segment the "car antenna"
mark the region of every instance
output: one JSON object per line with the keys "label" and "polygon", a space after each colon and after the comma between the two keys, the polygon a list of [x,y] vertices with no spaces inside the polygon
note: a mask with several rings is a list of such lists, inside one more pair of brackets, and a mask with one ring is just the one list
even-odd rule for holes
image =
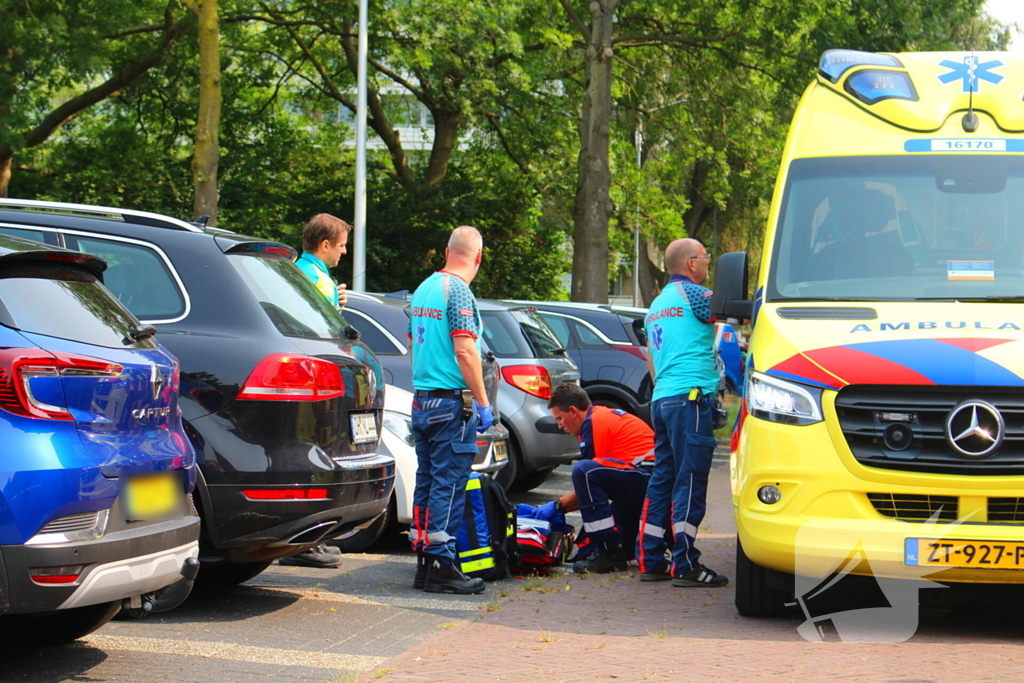
{"label": "car antenna", "polygon": [[973,109],[973,95],[977,79],[975,75],[975,70],[977,66],[973,48],[971,54],[971,61],[968,73],[970,86],[969,95],[969,104],[968,111],[962,119],[962,127],[965,132],[970,133],[976,132],[980,123],[979,118]]}
{"label": "car antenna", "polygon": [[211,217],[210,215],[204,215],[197,218],[197,219],[191,223],[198,228],[205,229],[207,226],[207,224]]}

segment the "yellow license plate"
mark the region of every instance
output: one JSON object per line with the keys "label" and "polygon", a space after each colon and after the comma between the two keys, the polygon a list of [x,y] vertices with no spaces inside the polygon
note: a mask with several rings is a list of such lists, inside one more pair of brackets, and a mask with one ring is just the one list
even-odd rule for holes
{"label": "yellow license plate", "polygon": [[970,568],[1024,570],[1024,542],[990,541],[972,541],[953,539],[907,539],[905,546],[905,564],[917,566],[933,566],[939,568]]}
{"label": "yellow license plate", "polygon": [[507,442],[503,440],[494,442],[493,446],[494,452],[494,462],[504,462],[508,459],[507,450]]}
{"label": "yellow license plate", "polygon": [[164,472],[156,474],[129,478],[125,480],[122,492],[124,499],[126,518],[130,520],[150,520],[168,515],[175,510],[182,495],[181,481],[177,472]]}

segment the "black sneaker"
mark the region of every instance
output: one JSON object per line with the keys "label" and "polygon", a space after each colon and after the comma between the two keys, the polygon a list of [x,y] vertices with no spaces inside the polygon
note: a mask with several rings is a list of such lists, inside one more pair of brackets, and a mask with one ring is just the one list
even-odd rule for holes
{"label": "black sneaker", "polygon": [[625,571],[628,566],[628,559],[620,545],[614,548],[602,549],[595,549],[586,559],[575,562],[573,573],[587,573],[602,574],[614,571]]}
{"label": "black sneaker", "polygon": [[723,587],[729,584],[729,580],[726,576],[719,574],[703,565],[698,563],[692,570],[679,577],[672,578],[672,585],[676,587]]}
{"label": "black sneaker", "polygon": [[483,580],[479,578],[468,578],[450,562],[446,562],[436,557],[428,557],[428,566],[424,589],[428,593],[475,594],[483,592],[485,588]]}
{"label": "black sneaker", "polygon": [[417,565],[416,572],[414,577],[413,586],[416,589],[424,589],[428,571],[428,556],[423,552],[417,552]]}
{"label": "black sneaker", "polygon": [[640,572],[640,580],[643,582],[650,582],[667,581],[673,578],[672,577],[668,565],[658,565],[652,572]]}
{"label": "black sneaker", "polygon": [[322,544],[301,553],[280,559],[278,564],[289,566],[302,566],[318,568],[338,568],[342,563],[341,553],[335,548],[331,548],[336,552],[331,552],[328,547]]}

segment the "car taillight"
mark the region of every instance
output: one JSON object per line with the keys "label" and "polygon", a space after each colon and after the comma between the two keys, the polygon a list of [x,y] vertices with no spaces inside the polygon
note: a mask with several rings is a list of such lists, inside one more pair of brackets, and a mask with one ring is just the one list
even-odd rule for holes
{"label": "car taillight", "polygon": [[[59,352],[48,352],[40,349],[6,348],[0,350],[0,408],[17,415],[46,419],[71,420],[72,416],[66,407],[41,400],[33,394],[31,383],[35,378],[43,380],[50,378],[59,381],[59,377],[117,377],[123,372],[123,366],[99,359]],[[60,392],[50,391],[54,397]]]}
{"label": "car taillight", "polygon": [[280,500],[327,500],[329,491],[325,488],[289,488],[287,489],[242,489],[241,493],[247,498],[254,501],[259,500],[271,501]]}
{"label": "car taillight", "polygon": [[284,354],[273,354],[261,360],[244,384],[236,398],[255,400],[316,401],[342,396],[345,391],[344,383],[340,368],[336,364],[320,359],[302,355]]}
{"label": "car taillight", "polygon": [[527,393],[543,399],[549,399],[551,395],[551,382],[549,373],[545,367],[537,365],[513,365],[502,368],[501,373],[506,382]]}
{"label": "car taillight", "polygon": [[85,565],[78,565],[76,566],[50,567],[44,568],[32,568],[28,571],[33,582],[40,585],[65,585],[75,583],[79,578]]}

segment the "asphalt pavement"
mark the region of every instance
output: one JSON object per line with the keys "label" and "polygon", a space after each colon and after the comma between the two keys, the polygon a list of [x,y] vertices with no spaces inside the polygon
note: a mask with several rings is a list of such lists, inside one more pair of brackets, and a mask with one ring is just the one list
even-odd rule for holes
{"label": "asphalt pavement", "polygon": [[[634,571],[589,577],[566,574],[494,582],[480,596],[431,596],[410,587],[415,563],[403,537],[394,537],[370,553],[346,555],[342,568],[333,570],[275,566],[242,586],[212,594],[197,594],[175,611],[138,620],[114,621],[71,647],[2,650],[1,681],[174,681],[308,681],[422,683],[437,681],[616,681],[865,681],[891,683],[947,683],[1021,680],[1024,652],[1017,597],[998,591],[984,599],[950,590],[923,591],[920,629],[906,644],[837,643],[834,634],[823,643],[809,644],[797,634],[802,615],[770,619],[743,619],[734,611],[732,589],[675,589],[667,584],[639,583]],[[698,539],[708,565],[730,576],[734,573],[735,535],[725,452],[717,453],[709,487],[708,514]],[[515,502],[542,503],[570,490],[569,468],[563,466],[537,491],[512,496]]]}
{"label": "asphalt pavement", "polygon": [[[194,594],[184,605],[170,612],[126,621],[116,620],[75,644],[59,648],[2,649],[1,681],[163,681],[186,682],[286,680],[351,681],[441,631],[486,612],[512,591],[509,580],[493,583],[479,596],[433,596],[410,587],[416,564],[405,535],[393,535],[369,553],[346,555],[341,569],[318,569],[275,565],[243,585],[219,592]],[[568,467],[561,467],[537,490],[512,496],[514,502],[540,504],[566,493],[571,487]]]}

